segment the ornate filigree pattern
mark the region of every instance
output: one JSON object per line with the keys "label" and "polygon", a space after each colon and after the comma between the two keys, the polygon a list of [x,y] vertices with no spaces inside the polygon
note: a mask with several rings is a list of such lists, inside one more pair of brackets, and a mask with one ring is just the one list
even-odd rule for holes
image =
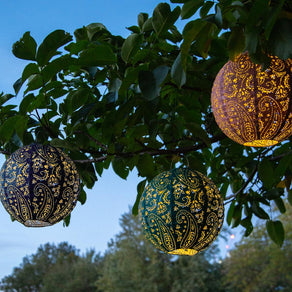
{"label": "ornate filigree pattern", "polygon": [[24,147],[13,153],[6,161],[1,169],[0,178],[1,183],[0,188],[0,197],[3,205],[10,215],[18,221],[27,226],[48,226],[58,222],[68,215],[76,205],[80,188],[80,180],[75,166],[72,160],[63,152],[59,149],[51,146],[45,146],[37,144],[33,144]]}
{"label": "ornate filigree pattern", "polygon": [[290,59],[283,61],[275,57],[271,57],[271,66],[265,71],[261,71],[261,66],[251,62],[246,52],[237,57],[235,62],[230,61],[225,64],[216,77],[213,86],[211,100],[212,108],[217,124],[226,135],[237,143],[249,146],[262,147],[274,145],[289,137],[292,133],[292,106],[291,102],[292,94],[292,60]]}
{"label": "ornate filigree pattern", "polygon": [[224,210],[223,201],[217,188],[212,181],[202,174],[187,168],[180,168],[164,172],[155,177],[148,185],[141,197],[139,208],[139,215],[142,226],[146,236],[157,248],[170,254],[189,255],[193,255],[209,246],[215,239],[219,233],[223,223],[224,215]]}

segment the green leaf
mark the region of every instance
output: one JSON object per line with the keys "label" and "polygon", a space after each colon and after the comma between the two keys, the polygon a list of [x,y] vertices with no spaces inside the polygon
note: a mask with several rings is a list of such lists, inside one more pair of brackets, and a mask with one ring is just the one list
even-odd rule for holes
{"label": "green leaf", "polygon": [[121,86],[122,82],[119,78],[116,78],[112,80],[109,85],[109,93],[107,97],[107,99],[108,103],[115,102],[118,100],[118,93]]}
{"label": "green leaf", "polygon": [[142,155],[141,155],[138,161],[137,168],[140,176],[145,177],[149,179],[151,179],[155,176],[155,172],[154,163],[152,156],[148,154],[144,154]]}
{"label": "green leaf", "polygon": [[29,106],[34,102],[36,98],[35,97],[33,93],[26,95],[22,100],[19,107],[19,112],[22,114],[26,114],[28,111]]}
{"label": "green leaf", "polygon": [[46,82],[52,79],[52,78],[55,79],[55,76],[63,70],[65,70],[69,68],[71,66],[73,66],[77,64],[77,60],[68,55],[64,55],[60,57],[55,59],[50,62],[43,68],[42,73],[45,82]]}
{"label": "green leaf", "polygon": [[186,70],[187,58],[189,54],[189,50],[192,43],[198,35],[207,24],[208,23],[200,19],[195,20],[187,23],[183,31],[183,37],[184,41],[181,45],[181,62],[184,69],[185,70]]}
{"label": "green leaf", "polygon": [[12,53],[18,58],[22,59],[35,61],[36,49],[37,45],[34,39],[30,36],[30,32],[26,32],[20,40],[13,44]]}
{"label": "green leaf", "polygon": [[218,27],[221,28],[223,24],[222,13],[219,5],[217,4],[215,7],[215,12],[216,10],[215,17],[215,21]]}
{"label": "green leaf", "polygon": [[39,65],[43,66],[48,63],[51,58],[59,53],[57,50],[62,46],[71,41],[72,41],[72,36],[68,33],[67,33],[63,30],[55,30],[46,37],[40,45],[37,51],[36,59]]}
{"label": "green leaf", "polygon": [[33,75],[38,74],[40,73],[39,68],[36,63],[31,63],[29,64],[24,68],[21,79],[22,81],[23,84],[27,79]]}
{"label": "green leaf", "polygon": [[16,95],[18,94],[19,90],[20,90],[23,83],[22,80],[22,78],[19,78],[13,85],[14,90]]}
{"label": "green leaf", "polygon": [[1,106],[9,100],[14,97],[15,97],[15,95],[9,94],[4,94],[6,95],[0,94],[0,106]]}
{"label": "green leaf", "polygon": [[121,56],[123,60],[127,63],[128,63],[130,59],[134,56],[139,49],[141,45],[142,39],[143,38],[142,35],[135,33],[134,33],[130,35],[124,42],[121,49]]}
{"label": "green leaf", "polygon": [[3,124],[0,129],[0,137],[1,141],[6,142],[8,142],[11,138],[14,132],[16,132],[19,138],[22,139],[27,126],[28,118],[24,116],[20,115],[16,115],[7,119]]}
{"label": "green leaf", "polygon": [[238,204],[239,205],[235,205],[232,216],[233,217],[232,220],[232,228],[234,228],[238,226],[240,224],[242,215],[242,205]]}
{"label": "green leaf", "polygon": [[184,19],[190,18],[191,16],[195,14],[200,7],[204,4],[204,0],[191,0],[193,1],[189,1],[184,4],[181,11],[181,18]]}
{"label": "green leaf", "polygon": [[91,41],[93,41],[96,34],[100,33],[102,31],[107,32],[107,30],[105,26],[101,23],[92,23],[88,25],[87,24],[86,28],[88,39]]}
{"label": "green leaf", "polygon": [[269,189],[273,186],[274,182],[274,169],[272,163],[267,159],[263,159],[258,168],[258,175],[264,186],[268,189]]}
{"label": "green leaf", "polygon": [[142,29],[144,24],[147,20],[148,18],[149,17],[147,13],[140,13],[138,16],[138,24],[141,29]]}
{"label": "green leaf", "polygon": [[210,1],[206,1],[200,10],[200,17],[202,18],[206,17],[211,8],[213,7],[214,3],[215,2]]}
{"label": "green leaf", "polygon": [[167,66],[160,66],[151,72],[152,71],[139,71],[139,72],[138,78],[139,86],[143,95],[146,99],[150,101],[154,99],[159,96],[160,92],[160,86],[166,77],[168,73],[169,69]]}
{"label": "green leaf", "polygon": [[83,188],[82,188],[79,194],[78,199],[78,200],[81,204],[82,206],[86,201],[87,197],[86,193]]}
{"label": "green leaf", "polygon": [[251,205],[251,208],[254,214],[258,217],[262,219],[270,219],[269,215],[264,211],[264,209],[259,206],[259,204],[253,201]]}
{"label": "green leaf", "polygon": [[153,30],[154,29],[153,26],[152,17],[148,19],[147,19],[143,25],[142,30],[142,32],[148,32]]}
{"label": "green leaf", "polygon": [[186,125],[187,127],[191,132],[194,137],[198,137],[201,140],[206,144],[206,146],[210,147],[212,143],[207,133],[201,126],[201,125],[194,123],[187,123]]}
{"label": "green leaf", "polygon": [[271,50],[271,52],[279,58],[284,60],[292,57],[292,20],[290,19],[282,18],[277,20],[271,33],[269,43],[269,47]]}
{"label": "green leaf", "polygon": [[292,190],[289,190],[288,195],[288,201],[291,206],[292,206]]}
{"label": "green leaf", "polygon": [[144,191],[147,179],[146,181],[146,179],[138,183],[137,188],[137,195],[134,205],[132,209],[132,214],[135,216],[139,215],[138,214],[139,205],[140,199]]}
{"label": "green leaf", "polygon": [[278,198],[282,195],[283,191],[281,193],[280,189],[276,188],[272,188],[274,189],[271,189],[267,191],[263,194],[264,198],[268,199],[269,200],[273,200]]}
{"label": "green leaf", "polygon": [[169,4],[165,3],[159,3],[154,10],[152,20],[153,27],[157,34],[157,36],[160,36],[169,30],[176,21],[178,18],[180,14],[180,7],[177,6],[172,12]]}
{"label": "green leaf", "polygon": [[112,165],[113,169],[117,175],[121,177],[122,179],[126,179],[127,178],[129,173],[129,169],[126,164],[124,159],[115,157],[112,162]]}
{"label": "green leaf", "polygon": [[281,221],[277,220],[278,221],[274,221],[268,220],[266,223],[266,228],[270,237],[280,248],[283,244],[285,236],[285,232]]}
{"label": "green leaf", "polygon": [[24,92],[26,93],[33,90],[37,89],[43,86],[43,78],[41,74],[34,74],[29,77],[26,90]]}
{"label": "green leaf", "polygon": [[163,65],[158,67],[153,70],[153,74],[155,79],[156,85],[157,87],[161,87],[160,86],[165,79],[169,71],[169,67]]}
{"label": "green leaf", "polygon": [[71,110],[74,111],[75,111],[86,103],[87,100],[90,93],[90,92],[88,88],[80,88],[75,91],[71,92],[67,97],[67,99],[71,101]]}
{"label": "green leaf", "polygon": [[229,208],[228,211],[226,219],[228,225],[230,226],[232,222],[233,214],[235,205],[235,201],[231,201],[233,202],[231,203]]}
{"label": "green leaf", "polygon": [[116,62],[116,56],[108,45],[98,45],[94,47],[92,47],[81,52],[79,58],[78,63],[83,66],[101,66],[113,64]]}
{"label": "green leaf", "polygon": [[68,227],[70,223],[71,216],[71,212],[68,216],[63,219],[63,227]]}
{"label": "green leaf", "polygon": [[245,231],[244,236],[246,237],[250,235],[253,230],[253,225],[250,217],[246,217],[245,219],[241,220],[240,225],[242,225],[245,229]]}
{"label": "green leaf", "polygon": [[271,32],[282,8],[285,1],[286,0],[280,0],[276,7],[273,7],[272,13],[268,19],[267,24],[265,26],[265,35],[266,39],[269,39],[270,35]]}
{"label": "green leaf", "polygon": [[171,71],[171,76],[177,86],[180,88],[186,83],[186,73],[183,68],[181,60],[181,52],[177,57],[172,66]]}
{"label": "green leaf", "polygon": [[75,149],[75,151],[79,150],[78,147],[78,145],[73,144],[66,140],[58,139],[60,138],[56,138],[51,141],[50,142],[51,145],[55,147],[62,148],[63,148],[74,151]]}
{"label": "green leaf", "polygon": [[245,46],[245,37],[244,32],[242,27],[234,26],[236,27],[232,27],[231,32],[229,37],[227,47],[228,45],[229,58],[234,61],[235,58],[244,50]]}
{"label": "green leaf", "polygon": [[281,198],[274,199],[275,202],[278,208],[281,213],[285,213],[286,212],[286,208],[282,199],[283,198]]}

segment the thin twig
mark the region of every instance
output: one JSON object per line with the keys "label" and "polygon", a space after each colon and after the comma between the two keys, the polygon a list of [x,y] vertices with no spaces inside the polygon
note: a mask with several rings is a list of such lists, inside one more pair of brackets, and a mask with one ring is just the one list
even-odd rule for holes
{"label": "thin twig", "polygon": [[102,143],[95,138],[89,134],[81,131],[77,131],[74,133],[80,134],[84,134],[86,136],[98,146],[105,150],[107,150],[107,146]]}
{"label": "thin twig", "polygon": [[82,163],[80,164],[89,163],[93,163],[102,161],[106,160],[108,156],[104,156],[96,158],[81,160],[74,160],[75,163]]}

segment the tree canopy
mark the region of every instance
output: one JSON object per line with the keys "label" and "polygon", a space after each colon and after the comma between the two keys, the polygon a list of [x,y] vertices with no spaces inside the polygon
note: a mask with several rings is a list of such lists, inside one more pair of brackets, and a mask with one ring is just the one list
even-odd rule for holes
{"label": "tree canopy", "polygon": [[[21,146],[36,142],[63,148],[75,162],[81,178],[82,188],[79,200],[83,205],[86,200],[86,188],[92,188],[103,171],[111,166],[117,175],[126,179],[130,171],[136,168],[141,179],[137,187],[137,199],[132,212],[137,215],[138,203],[146,183],[159,173],[179,165],[184,165],[208,175],[219,188],[222,196],[228,205],[227,222],[234,227],[244,226],[247,237],[253,230],[253,215],[266,220],[269,234],[280,246],[283,242],[284,230],[281,221],[273,221],[266,207],[274,200],[282,213],[286,211],[282,200],[286,188],[291,203],[292,155],[290,139],[266,149],[241,146],[227,138],[216,125],[210,106],[211,88],[216,75],[229,58],[233,60],[240,52],[247,51],[252,60],[266,68],[269,62],[268,55],[275,55],[282,59],[292,58],[292,6],[289,0],[270,1],[262,0],[221,0],[215,1],[193,0],[170,0],[178,6],[159,3],[151,15],[140,13],[136,24],[128,28],[130,35],[126,38],[112,34],[102,23],[93,23],[75,30],[74,36],[62,30],[54,30],[38,45],[29,32],[25,32],[22,38],[13,45],[13,54],[18,58],[29,61],[18,80],[14,84],[15,94],[0,94],[0,151],[7,156]],[[22,96],[20,103],[16,104],[16,94]],[[70,223],[67,216],[65,223]]]}
{"label": "tree canopy", "polygon": [[[96,254],[93,249],[82,255],[77,249],[67,243],[53,244],[46,244],[39,247],[35,254],[24,257],[20,266],[14,268],[12,274],[3,278],[0,282],[0,289],[5,292],[52,291],[107,291],[132,292],[166,291],[177,292],[184,291],[189,292],[204,291],[208,292],[233,291],[291,291],[292,285],[292,266],[291,262],[292,252],[292,223],[291,219],[292,208],[287,205],[287,216],[280,215],[287,233],[283,246],[279,247],[268,238],[265,232],[265,225],[263,220],[256,224],[255,231],[247,238],[238,241],[235,246],[225,258],[221,258],[217,239],[210,248],[192,257],[186,256],[179,256],[161,253],[145,238],[137,217],[132,216],[130,212],[123,214],[120,221],[121,230],[109,243],[104,255]],[[222,235],[227,236],[226,230],[222,230]]]}

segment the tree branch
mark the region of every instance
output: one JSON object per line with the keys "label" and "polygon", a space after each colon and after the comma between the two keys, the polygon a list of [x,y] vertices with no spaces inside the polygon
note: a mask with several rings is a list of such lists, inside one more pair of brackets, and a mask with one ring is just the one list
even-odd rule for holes
{"label": "tree branch", "polygon": [[253,179],[257,171],[258,167],[259,166],[256,166],[253,171],[252,173],[245,183],[236,193],[231,195],[227,197],[225,197],[225,200],[229,200],[237,197],[241,192],[245,190],[245,189],[248,185]]}
{"label": "tree branch", "polygon": [[[90,163],[97,162],[105,160],[109,156],[119,157],[122,158],[131,157],[135,155],[139,155],[148,154],[152,156],[160,155],[177,154],[184,154],[202,149],[208,147],[205,143],[197,143],[199,144],[193,146],[181,148],[167,149],[148,149],[146,148],[131,152],[120,152],[108,153],[104,151],[89,151],[85,149],[80,149],[81,151],[89,153],[95,155],[99,155],[99,157],[86,160],[75,160],[76,163]],[[218,135],[211,138],[211,143],[219,142],[219,141],[223,140],[226,136],[222,134]]]}

